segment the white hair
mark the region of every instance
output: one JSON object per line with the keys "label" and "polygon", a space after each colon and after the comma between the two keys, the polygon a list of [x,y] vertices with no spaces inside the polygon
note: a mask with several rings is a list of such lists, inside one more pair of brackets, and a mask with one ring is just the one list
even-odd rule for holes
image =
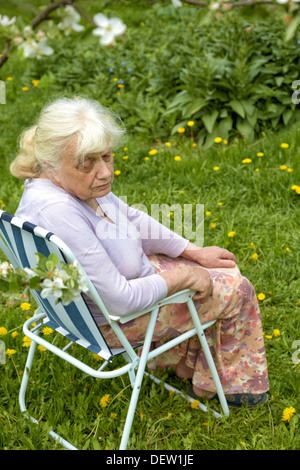
{"label": "white hair", "polygon": [[119,119],[96,101],[83,98],[60,98],[45,107],[41,112],[39,119],[35,125],[23,132],[20,142],[20,152],[10,166],[11,173],[18,178],[27,178],[36,177],[43,172],[47,164],[56,171],[59,171],[61,160],[70,144],[74,144],[74,158],[75,162],[83,161],[86,155],[100,152],[116,146],[125,132]]}

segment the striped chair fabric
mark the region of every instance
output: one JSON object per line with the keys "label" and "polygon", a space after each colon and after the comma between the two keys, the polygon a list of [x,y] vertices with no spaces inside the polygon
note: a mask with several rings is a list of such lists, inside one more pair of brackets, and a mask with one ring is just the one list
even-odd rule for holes
{"label": "striped chair fabric", "polygon": [[[68,258],[61,248],[64,246],[63,242],[51,232],[48,232],[44,229],[1,210],[0,213],[0,247],[12,265],[15,267],[26,268],[35,268],[36,264],[35,253],[40,253],[47,257],[52,253],[56,254],[60,261],[69,262],[73,262],[76,258],[68,248]],[[61,303],[55,303],[56,299],[53,295],[46,299],[42,298],[40,291],[34,290],[32,293],[36,301],[46,315],[44,323],[64,336],[73,342],[77,343],[93,352],[106,360],[111,360],[113,356],[124,352],[124,349],[110,349],[100,331],[82,295],[80,300],[73,302],[65,306]],[[88,286],[92,282],[87,278]],[[71,256],[73,255],[73,259],[67,259]]]}

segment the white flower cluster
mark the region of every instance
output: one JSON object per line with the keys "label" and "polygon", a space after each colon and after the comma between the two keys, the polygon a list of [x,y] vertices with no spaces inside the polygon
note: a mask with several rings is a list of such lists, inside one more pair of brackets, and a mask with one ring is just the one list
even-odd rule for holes
{"label": "white flower cluster", "polygon": [[[44,32],[40,30],[36,33],[32,30],[31,26],[26,26],[21,34],[15,25],[16,17],[9,19],[9,17],[5,15],[0,15],[0,26],[7,28],[13,26],[16,35],[13,41],[16,46],[21,49],[25,58],[35,58],[39,59],[43,56],[47,56],[52,55],[54,51],[47,43],[47,38]],[[126,26],[119,18],[113,18],[109,19],[104,15],[99,13],[94,16],[94,21],[96,26],[92,32],[93,35],[100,36],[100,44],[104,46],[115,45],[115,38],[126,32]],[[67,5],[64,10],[64,16],[58,24],[58,28],[63,31],[66,36],[69,36],[72,31],[79,32],[84,31],[84,26],[79,24],[81,17],[72,5]]]}
{"label": "white flower cluster", "polygon": [[51,278],[45,278],[41,284],[41,297],[46,298],[52,295],[58,299],[61,300],[64,305],[68,305],[69,303],[80,299],[80,295],[82,292],[87,293],[88,289],[86,278],[82,271],[76,262],[68,266],[69,273],[64,269],[55,269],[52,274]]}
{"label": "white flower cluster", "polygon": [[0,275],[4,277],[4,278],[7,277],[8,273],[12,270],[13,270],[13,267],[9,262],[5,261],[1,263],[0,268]]}

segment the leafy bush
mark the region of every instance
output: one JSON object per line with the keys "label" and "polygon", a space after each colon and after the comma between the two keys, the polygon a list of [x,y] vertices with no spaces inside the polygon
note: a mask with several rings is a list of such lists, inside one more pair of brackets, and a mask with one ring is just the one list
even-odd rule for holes
{"label": "leafy bush", "polygon": [[271,127],[274,131],[295,121],[299,116],[299,112],[292,100],[292,83],[297,79],[300,62],[297,35],[288,42],[284,41],[286,29],[282,16],[274,10],[263,19],[257,15],[255,20],[249,20],[236,9],[219,14],[190,7],[175,10],[172,5],[162,6],[158,4],[145,12],[144,21],[140,23],[134,16],[126,19],[128,28],[125,38],[114,47],[106,49],[98,45],[88,31],[75,35],[78,40],[74,42],[74,35],[52,44],[56,51],[52,56],[33,61],[23,76],[23,80],[40,77],[42,86],[51,94],[69,92],[96,98],[104,104],[115,109],[125,121],[129,131],[157,137],[167,137],[192,119],[195,123],[193,130],[200,144],[211,145],[217,136],[227,139],[237,135],[245,136],[248,141],[253,141],[267,127]]}

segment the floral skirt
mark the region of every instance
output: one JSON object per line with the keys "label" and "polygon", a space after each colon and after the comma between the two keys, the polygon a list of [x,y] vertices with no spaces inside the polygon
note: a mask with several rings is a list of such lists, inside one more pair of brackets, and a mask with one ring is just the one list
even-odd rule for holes
{"label": "floral skirt", "polygon": [[[205,323],[212,320],[217,320],[213,326],[204,331],[216,365],[225,394],[244,393],[263,393],[269,389],[267,367],[260,313],[255,291],[249,280],[242,276],[238,267],[231,269],[220,268],[216,269],[207,269],[214,283],[213,295],[208,301],[202,304],[196,300],[195,304],[201,323]],[[204,390],[215,392],[215,386],[199,341],[198,336],[194,336],[148,362],[149,369],[175,367],[184,356],[187,367],[193,369],[193,377],[192,381],[195,386]],[[193,324],[186,304],[170,304],[160,308],[153,338],[152,349],[161,345],[167,341],[192,328]],[[149,313],[120,326],[132,345],[140,344],[143,340],[149,322]],[[150,255],[149,259],[157,271],[161,272],[183,264],[193,265],[194,261],[189,261],[182,258],[172,258],[162,255]],[[111,348],[121,347],[117,337],[109,325],[99,327]]]}

